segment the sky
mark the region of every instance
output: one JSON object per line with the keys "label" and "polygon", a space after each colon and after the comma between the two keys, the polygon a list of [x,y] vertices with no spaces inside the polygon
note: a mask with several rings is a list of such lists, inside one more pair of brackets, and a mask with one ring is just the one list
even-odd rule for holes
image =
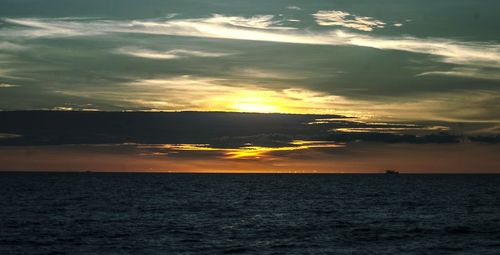
{"label": "sky", "polygon": [[[281,1],[275,0],[0,0],[0,111],[24,110],[110,112],[258,112],[258,113],[315,114],[309,121],[293,125],[319,125],[322,129],[316,130],[323,140],[303,133],[288,134],[278,145],[250,137],[243,144],[223,145],[223,149],[190,138],[188,143],[165,140],[166,151],[158,151],[155,157],[144,156],[144,147],[160,144],[150,140],[131,141],[137,145],[112,146],[103,152],[94,147],[98,140],[92,140],[92,145],[72,144],[72,150],[62,149],[69,140],[40,145],[37,139],[28,139],[22,125],[11,126],[0,124],[0,150],[7,163],[0,165],[0,170],[321,171],[321,172],[382,172],[386,167],[416,172],[500,172],[500,164],[494,161],[494,154],[500,152],[500,2],[495,0],[378,0]],[[87,166],[77,160],[98,153],[107,162],[106,157],[123,157],[135,161],[125,167],[109,163]],[[45,166],[36,160],[23,160],[31,149],[43,154],[71,152],[79,155],[49,160]],[[242,157],[245,159],[230,157],[239,150],[268,148],[257,156]],[[432,134],[456,136],[458,141],[442,143],[424,137]],[[169,152],[190,154],[189,161],[165,155]],[[261,131],[259,138],[279,131],[253,127]],[[237,129],[225,129],[229,137],[241,137]],[[399,138],[412,134],[418,142]],[[439,154],[444,161],[438,164],[434,157]],[[382,134],[391,139],[374,139]],[[214,120],[203,118],[203,125]],[[204,154],[212,148],[211,158]]]}

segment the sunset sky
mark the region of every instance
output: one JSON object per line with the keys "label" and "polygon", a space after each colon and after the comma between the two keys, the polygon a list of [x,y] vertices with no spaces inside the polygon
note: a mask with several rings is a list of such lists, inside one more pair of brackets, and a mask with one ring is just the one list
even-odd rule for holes
{"label": "sunset sky", "polygon": [[[189,135],[163,137],[164,133],[145,138],[140,132],[152,132],[150,126],[124,131],[109,141],[97,135],[114,133],[116,126],[101,115],[85,116],[86,123],[63,128],[64,118],[44,117],[35,122],[31,116],[0,115],[0,170],[231,172],[376,172],[394,168],[406,172],[500,172],[500,164],[496,159],[500,152],[500,4],[498,0],[450,0],[442,1],[360,0],[300,1],[178,0],[110,1],[0,0],[0,109],[5,112],[23,110],[69,111],[140,112],[236,112],[231,115],[205,113],[202,117],[190,117],[186,125],[175,123],[176,117],[168,116],[163,131],[173,133],[179,129],[190,129]],[[156,126],[158,121],[124,118],[123,122]],[[201,131],[204,127],[221,128],[213,123],[228,123],[214,135]],[[237,112],[268,113],[264,115],[235,117]],[[65,133],[69,129],[82,135]],[[50,120],[55,125],[39,124]]]}

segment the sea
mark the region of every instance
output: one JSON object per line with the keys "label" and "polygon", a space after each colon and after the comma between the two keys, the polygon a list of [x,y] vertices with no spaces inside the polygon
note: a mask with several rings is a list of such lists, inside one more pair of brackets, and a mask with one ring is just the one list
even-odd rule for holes
{"label": "sea", "polygon": [[136,173],[0,173],[0,254],[314,254],[500,254],[500,175],[376,174],[167,174]]}

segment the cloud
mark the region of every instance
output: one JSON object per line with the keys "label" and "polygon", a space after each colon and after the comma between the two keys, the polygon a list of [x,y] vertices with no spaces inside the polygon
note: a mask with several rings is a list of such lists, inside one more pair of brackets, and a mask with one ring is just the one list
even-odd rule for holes
{"label": "cloud", "polygon": [[286,142],[280,146],[262,146],[254,145],[250,143],[242,146],[222,147],[216,147],[209,144],[173,144],[151,145],[139,145],[138,148],[148,150],[148,152],[143,155],[158,155],[162,156],[187,152],[191,155],[194,153],[208,153],[209,155],[218,154],[220,158],[229,159],[244,159],[275,160],[279,156],[275,154],[279,153],[281,157],[282,155],[297,151],[302,151],[314,149],[337,148],[343,147],[345,145],[329,141],[317,141],[291,140],[293,141]]}
{"label": "cloud", "polygon": [[[2,36],[23,37],[50,37],[91,36],[108,33],[132,33],[199,37],[225,39],[261,41],[283,43],[323,45],[346,45],[375,48],[382,50],[395,50],[430,55],[435,57],[442,62],[467,66],[500,68],[500,45],[492,42],[463,42],[449,39],[431,38],[424,39],[408,36],[391,37],[360,34],[341,30],[321,31],[302,30],[279,26],[279,22],[273,20],[271,15],[254,16],[249,18],[234,16],[215,15],[209,18],[191,19],[144,20],[123,21],[79,19],[75,20],[47,19],[5,19],[6,22],[25,26],[14,30],[2,29]],[[362,26],[368,26],[374,21],[360,19],[358,23]]]}
{"label": "cloud", "polygon": [[12,79],[22,79],[22,77],[17,77],[19,76],[11,75],[16,71],[12,69],[4,69],[3,66],[1,70],[0,68],[0,76],[1,78]]}
{"label": "cloud", "polygon": [[16,134],[4,133],[0,133],[0,140],[3,139],[8,139],[19,138],[23,136]]}
{"label": "cloud", "polygon": [[491,144],[500,143],[500,135],[490,136],[483,135],[479,136],[469,136],[468,138],[472,141],[474,142],[489,143]]}
{"label": "cloud", "polygon": [[334,132],[329,136],[329,140],[340,142],[364,141],[371,142],[398,143],[434,143],[439,144],[456,143],[460,143],[460,136],[448,134],[449,133],[441,133],[419,136],[411,134],[386,133],[372,132]]}
{"label": "cloud", "polygon": [[[231,80],[219,79],[207,77],[195,77],[186,75],[164,79],[144,79],[133,81],[130,85],[141,90],[163,91],[167,90],[174,93],[183,96],[175,97],[168,97],[163,107],[181,107],[174,110],[188,110],[194,107],[200,110],[214,110],[229,111],[252,112],[279,112],[312,113],[320,108],[325,106],[330,97],[326,94],[309,91],[302,89],[292,89],[276,90],[243,83],[235,83]],[[156,107],[163,105],[158,102],[154,103],[150,99],[146,99],[141,102],[135,102]],[[315,107],[308,104],[312,102],[316,102]],[[254,73],[259,72],[254,70],[245,70]],[[267,73],[258,73],[267,77]]]}
{"label": "cloud", "polygon": [[[129,77],[129,82],[100,87],[82,87],[58,90],[60,94],[79,97],[84,100],[105,100],[122,109],[143,110],[199,110],[242,111],[339,114],[360,117],[422,120],[423,119],[472,122],[476,121],[487,122],[500,121],[499,109],[494,105],[500,104],[499,92],[470,90],[437,93],[417,94],[407,97],[374,97],[355,98],[300,88],[309,84],[282,85],[279,89],[271,88],[266,84],[232,79],[228,75],[225,79],[187,75],[188,76],[140,77]],[[198,19],[136,20],[56,19],[7,19],[25,24],[17,30],[19,39],[36,34],[44,36],[66,36],[60,31],[69,31],[68,36],[105,34],[110,33],[130,33],[211,38],[320,45],[348,45],[385,50],[396,50],[433,56],[435,60],[460,66],[448,71],[438,71],[424,72],[420,76],[440,75],[498,80],[498,68],[500,68],[500,45],[493,42],[463,42],[455,40],[434,38],[419,38],[407,36],[379,36],[339,30],[319,31],[295,29],[273,29],[280,24],[267,17],[237,19],[220,16]],[[213,57],[224,53],[186,50],[159,51],[137,48],[119,48],[118,53],[150,58]],[[263,79],[282,79],[281,75],[254,68],[230,70],[241,77],[253,76]],[[0,76],[14,78],[11,69],[1,69]],[[261,22],[260,28],[250,28],[245,25]],[[3,33],[6,28],[1,28],[0,33],[2,38],[12,36],[8,33]]]}
{"label": "cloud", "polygon": [[[332,128],[351,127],[351,128],[377,126],[356,121],[348,118],[325,125],[307,125],[316,118],[342,118],[337,115],[264,114],[216,112],[167,112],[161,113],[139,112],[132,113],[114,112],[72,112],[71,109],[64,108],[49,112],[45,111],[0,112],[0,117],[12,124],[7,127],[0,127],[0,133],[13,133],[23,135],[17,140],[1,140],[0,145],[38,145],[61,144],[152,144],[156,152],[188,151],[223,152],[228,156],[240,157],[272,152],[335,148],[342,147],[344,142],[365,141],[393,143],[455,143],[460,141],[456,135],[425,130],[426,126],[420,126],[425,133],[419,136],[415,133],[361,132],[344,132],[332,131]],[[37,129],[30,128],[40,118],[46,119],[45,125]]]}
{"label": "cloud", "polygon": [[288,80],[301,79],[304,77],[299,74],[295,73],[289,73],[277,71],[272,71],[263,69],[255,68],[235,68],[230,70],[232,74],[234,74],[238,76],[239,77],[244,77],[249,78],[253,80],[259,79],[274,80]]}
{"label": "cloud", "polygon": [[364,31],[371,31],[375,28],[383,28],[386,24],[385,22],[375,19],[371,17],[359,16],[348,13],[348,12],[332,10],[321,10],[313,14],[315,18],[318,25],[325,26],[340,26],[353,29]]}
{"label": "cloud", "polygon": [[28,47],[22,45],[16,44],[9,42],[0,42],[0,51],[19,51],[27,49]]}
{"label": "cloud", "polygon": [[4,83],[0,83],[0,88],[8,88],[19,87],[19,85],[11,84]]}
{"label": "cloud", "polygon": [[[104,33],[103,28],[107,22],[112,27],[115,22],[104,21],[99,25],[91,25],[92,21],[86,19],[74,18],[20,18],[22,19],[5,18],[5,22],[23,27],[22,29],[16,28],[5,28],[2,34],[3,36],[35,38],[44,37],[66,37],[79,36],[98,35]],[[86,25],[85,23],[91,23]]]}
{"label": "cloud", "polygon": [[151,78],[133,78],[129,81],[120,85],[95,88],[80,87],[69,90],[58,90],[59,94],[87,99],[100,100],[113,103],[116,107],[133,110],[172,111],[194,110],[201,111],[274,112],[321,114],[334,114],[383,121],[390,120],[394,121],[423,120],[436,121],[498,123],[500,120],[500,92],[492,90],[454,90],[443,92],[420,93],[409,96],[366,96],[362,98],[354,98],[342,95],[337,95],[300,87],[291,87],[271,88],[244,81],[229,79],[188,75]]}
{"label": "cloud", "polygon": [[[59,94],[97,99],[115,102],[122,102],[131,109],[152,110],[171,110],[178,111],[185,110],[218,111],[259,112],[315,113],[343,114],[347,113],[357,116],[363,113],[357,112],[344,105],[351,105],[347,99],[343,97],[300,88],[273,89],[255,85],[251,83],[239,82],[229,79],[225,79],[187,75],[160,78],[136,79],[121,85],[119,89],[115,87],[86,90],[84,88],[58,91]],[[243,70],[245,74],[259,72],[255,70]],[[269,77],[267,73],[261,73],[264,77]]]}
{"label": "cloud", "polygon": [[379,118],[398,119],[402,120],[410,118],[414,120],[427,120],[472,123],[500,123],[500,92],[493,90],[471,90],[451,90],[446,92],[442,92],[415,94],[411,97],[397,98],[396,97],[388,98],[373,99],[359,104],[358,106],[353,105],[354,109],[364,112],[371,112]]}
{"label": "cloud", "polygon": [[288,6],[287,9],[292,10],[297,10],[298,11],[303,9],[299,8],[301,7],[295,6],[291,5],[293,6]]}
{"label": "cloud", "polygon": [[57,106],[59,107],[55,107],[51,110],[58,111],[71,111],[75,110],[74,108],[65,106]]}
{"label": "cloud", "polygon": [[357,46],[368,47],[384,50],[395,50],[432,55],[438,57],[440,61],[453,64],[459,64],[467,66],[490,67],[500,68],[500,45],[491,43],[463,42],[445,39],[421,39],[413,37],[376,37],[365,35],[361,35],[353,33],[342,32],[338,31],[337,36],[345,39],[345,44]]}
{"label": "cloud", "polygon": [[221,57],[226,56],[231,54],[217,52],[212,52],[191,50],[181,49],[177,49],[166,51],[157,51],[148,49],[144,49],[131,47],[124,47],[115,50],[115,53],[120,54],[132,56],[141,58],[158,59],[176,59],[194,57]]}
{"label": "cloud", "polygon": [[178,13],[170,13],[165,16],[166,19],[170,19],[175,17],[179,15]]}
{"label": "cloud", "polygon": [[203,22],[207,23],[223,25],[227,24],[232,26],[261,29],[276,29],[280,30],[285,29],[294,29],[289,27],[276,26],[280,25],[280,21],[273,20],[274,15],[259,15],[253,16],[249,18],[238,16],[226,16],[218,14],[215,14],[211,17],[203,20]]}
{"label": "cloud", "polygon": [[483,70],[475,68],[454,68],[454,69],[447,71],[436,71],[426,72],[416,75],[419,76],[447,76],[458,77],[478,79],[495,80],[500,80],[500,70]]}
{"label": "cloud", "polygon": [[165,172],[248,173],[383,173],[384,169],[396,169],[405,173],[466,173],[497,173],[499,168],[497,152],[500,148],[498,144],[487,145],[476,143],[444,144],[386,144],[382,146],[378,143],[351,143],[348,147],[322,151],[318,150],[308,150],[296,151],[275,160],[247,160],[220,158],[218,154],[211,156],[207,156],[202,152],[181,158],[174,153],[170,154],[149,155],[141,152],[140,145],[75,145],[53,146],[6,146],[0,147],[0,170],[13,171],[69,171],[98,171],[108,172],[112,171],[125,172]]}
{"label": "cloud", "polygon": [[398,133],[412,131],[421,131],[425,130],[440,131],[447,131],[450,129],[447,127],[442,126],[420,127],[394,127],[388,126],[390,127],[357,127],[337,128],[333,130],[337,132],[352,133]]}

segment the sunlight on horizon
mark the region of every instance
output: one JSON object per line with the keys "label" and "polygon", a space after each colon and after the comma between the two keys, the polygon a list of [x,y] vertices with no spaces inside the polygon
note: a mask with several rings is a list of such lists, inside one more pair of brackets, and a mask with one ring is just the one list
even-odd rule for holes
{"label": "sunlight on horizon", "polygon": [[141,153],[145,156],[159,156],[168,155],[169,153],[190,152],[200,153],[205,152],[221,152],[220,157],[223,159],[251,159],[272,160],[280,157],[271,155],[274,152],[286,152],[319,148],[338,148],[346,146],[341,143],[336,143],[329,141],[316,141],[294,140],[283,146],[272,147],[266,146],[259,146],[250,144],[235,148],[225,148],[213,147],[209,144],[174,144],[152,145],[139,145],[138,148],[145,149],[161,149],[166,151],[159,152]]}

